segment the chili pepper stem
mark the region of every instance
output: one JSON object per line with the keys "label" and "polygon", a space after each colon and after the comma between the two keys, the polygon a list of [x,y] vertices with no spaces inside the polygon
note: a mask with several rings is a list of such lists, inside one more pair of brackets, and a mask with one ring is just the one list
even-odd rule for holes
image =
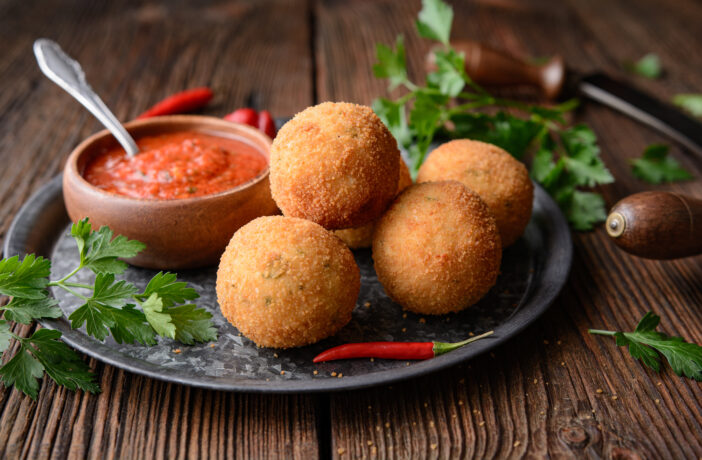
{"label": "chili pepper stem", "polygon": [[617,333],[614,331],[603,330],[595,329],[588,329],[588,333],[598,335],[602,335],[613,336]]}
{"label": "chili pepper stem", "polygon": [[434,342],[433,350],[435,356],[441,355],[456,349],[463,347],[463,346],[491,335],[495,332],[493,331],[489,331],[482,334],[475,336],[463,341],[454,343]]}

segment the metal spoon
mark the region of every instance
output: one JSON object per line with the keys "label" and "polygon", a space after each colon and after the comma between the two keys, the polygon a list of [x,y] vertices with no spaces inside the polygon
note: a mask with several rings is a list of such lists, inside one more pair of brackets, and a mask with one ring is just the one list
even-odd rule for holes
{"label": "metal spoon", "polygon": [[135,155],[140,151],[135,141],[86,81],[85,75],[79,63],[67,55],[55,41],[47,39],[38,39],[33,43],[33,48],[39,67],[43,73],[77,100],[95,116],[113,135],[126,151],[129,158]]}

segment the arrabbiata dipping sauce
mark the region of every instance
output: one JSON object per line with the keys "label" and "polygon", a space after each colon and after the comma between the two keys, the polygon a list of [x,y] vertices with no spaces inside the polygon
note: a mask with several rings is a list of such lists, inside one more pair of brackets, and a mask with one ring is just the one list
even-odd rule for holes
{"label": "arrabbiata dipping sauce", "polygon": [[104,191],[135,198],[165,200],[181,199],[216,194],[234,188],[252,180],[262,173],[267,166],[267,160],[252,144],[230,137],[223,137],[192,131],[183,131],[143,137],[136,140],[141,152],[130,159],[121,147],[112,148],[98,154],[86,165],[83,175],[88,182]]}

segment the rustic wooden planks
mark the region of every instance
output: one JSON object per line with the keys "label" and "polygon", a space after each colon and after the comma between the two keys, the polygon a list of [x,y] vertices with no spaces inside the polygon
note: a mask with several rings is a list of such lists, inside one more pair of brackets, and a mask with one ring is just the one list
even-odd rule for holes
{"label": "rustic wooden planks", "polygon": [[[700,258],[667,262],[644,261],[620,252],[599,228],[596,232],[575,234],[575,261],[568,288],[539,323],[495,353],[449,371],[388,388],[332,395],[332,452],[336,457],[363,458],[485,458],[530,457],[697,458],[702,451],[699,441],[702,430],[702,390],[698,383],[678,378],[668,370],[659,375],[644,369],[611,341],[587,335],[587,327],[630,328],[650,308],[663,316],[662,328],[700,343],[702,323],[697,307],[702,299]],[[690,18],[700,16],[699,6],[686,1],[665,9],[651,1],[633,6],[608,2],[524,2],[508,1],[455,2],[456,16],[453,38],[477,39],[521,55],[544,56],[560,52],[571,66],[582,71],[604,70],[622,76],[621,62],[654,51],[660,54],[671,75],[663,81],[634,80],[641,86],[666,99],[675,91],[694,91],[702,85],[702,75],[698,73],[700,55],[692,50],[699,32]],[[349,100],[366,103],[384,90],[369,72],[375,57],[367,45],[377,42],[392,43],[397,33],[404,33],[411,74],[419,75],[427,43],[417,39],[412,26],[419,2],[386,2],[320,3],[316,62],[327,64],[317,84],[320,100]],[[608,109],[590,104],[585,106],[578,117],[592,125],[600,137],[604,158],[618,182],[601,189],[610,206],[625,195],[653,187],[632,178],[627,159],[639,156],[647,144],[666,140]],[[674,147],[673,154],[700,178],[700,163]],[[702,195],[698,181],[657,187]],[[666,38],[654,41],[651,31],[657,31]],[[331,69],[349,69],[345,74]]]}
{"label": "rustic wooden planks", "polygon": [[[645,369],[608,339],[586,335],[586,328],[630,328],[648,308],[663,316],[662,329],[702,344],[702,323],[698,307],[702,302],[702,258],[665,262],[643,261],[618,251],[601,230],[575,235],[575,262],[568,288],[541,321],[493,353],[444,372],[388,387],[322,396],[266,396],[203,391],[142,378],[93,361],[104,392],[99,396],[68,392],[44,381],[37,403],[5,388],[0,391],[0,457],[9,458],[327,458],[482,458],[533,457],[696,458],[702,456],[702,390],[698,383],[678,378],[668,370],[659,375]],[[218,96],[206,113],[218,116],[245,104],[269,109],[277,116],[290,115],[318,100],[347,100],[366,104],[385,91],[385,83],[372,77],[375,42],[393,43],[396,33],[404,33],[412,77],[420,76],[428,43],[416,37],[413,24],[420,2],[310,0],[306,2],[275,0],[263,2],[170,2],[164,3],[0,2],[0,170],[0,234],[5,232],[13,215],[32,192],[59,171],[66,156],[79,140],[99,129],[99,124],[38,72],[30,51],[32,40],[43,35],[57,40],[83,64],[93,86],[122,119],[134,117],[153,102],[179,89],[206,84],[214,88]],[[652,0],[615,4],[603,0],[562,2],[503,0],[456,2],[455,38],[478,39],[516,53],[543,57],[559,51],[579,71],[602,69],[622,76],[620,62],[653,51],[660,55],[669,75],[662,81],[634,80],[661,98],[702,88],[699,22],[702,8],[691,0],[663,4]],[[665,140],[608,109],[587,104],[578,115],[599,133],[604,158],[618,181],[601,189],[609,205],[629,194],[653,187],[632,178],[627,160],[640,154],[646,144]],[[700,195],[701,164],[675,147],[672,153],[698,178],[695,182],[656,187]],[[16,331],[28,335],[29,327],[17,326]]]}

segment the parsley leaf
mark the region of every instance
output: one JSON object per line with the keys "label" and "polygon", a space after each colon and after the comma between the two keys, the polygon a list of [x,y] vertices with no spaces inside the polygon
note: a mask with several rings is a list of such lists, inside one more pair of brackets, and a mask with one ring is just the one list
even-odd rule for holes
{"label": "parsley leaf", "polygon": [[149,296],[142,304],[141,306],[148,322],[159,335],[175,339],[176,335],[176,327],[173,323],[170,315],[164,312],[164,305],[163,300],[154,293]]}
{"label": "parsley leaf", "polygon": [[187,304],[172,307],[165,309],[166,313],[170,315],[172,323],[175,327],[175,339],[181,342],[189,345],[195,342],[204,342],[217,340],[217,332],[213,325],[211,320],[212,314],[205,310],[196,308],[194,304]]}
{"label": "parsley leaf", "polygon": [[391,90],[408,81],[407,75],[404,42],[402,35],[398,35],[396,39],[395,49],[394,50],[384,44],[376,44],[376,57],[378,62],[373,67],[374,75],[379,78],[386,78],[390,80],[389,90]]}
{"label": "parsley leaf", "polygon": [[412,142],[412,135],[409,129],[404,105],[382,98],[378,98],[373,101],[372,107],[374,111],[388,128],[397,141],[399,145],[406,149],[408,149]]}
{"label": "parsley leaf", "polygon": [[0,368],[0,376],[4,385],[9,386],[13,385],[19,390],[36,400],[39,387],[38,379],[42,378],[44,371],[43,365],[32,356],[23,344],[13,358]]}
{"label": "parsley leaf", "polygon": [[20,261],[18,256],[7,258],[0,261],[0,294],[24,298],[37,300],[45,298],[48,295],[45,289],[49,281],[51,262],[41,257],[35,257],[32,253]]}
{"label": "parsley leaf", "polygon": [[95,376],[89,369],[88,365],[71,349],[64,343],[59,340],[62,334],[58,331],[46,329],[39,329],[30,338],[22,340],[22,346],[30,351],[48,374],[57,384],[64,386],[71,390],[80,389],[94,393],[100,393],[100,387],[95,381]]}
{"label": "parsley leaf", "polygon": [[658,184],[662,182],[671,182],[682,181],[692,179],[692,175],[687,171],[673,158],[669,154],[669,148],[667,145],[653,144],[647,147],[644,151],[641,158],[635,159],[631,161],[632,172],[636,177],[649,183]]}
{"label": "parsley leaf", "polygon": [[583,192],[575,189],[567,202],[566,209],[566,215],[569,221],[575,230],[583,231],[592,229],[593,225],[597,223],[605,220],[607,215],[604,201],[601,195],[591,192]]}
{"label": "parsley leaf", "polygon": [[589,329],[589,333],[593,334],[614,336],[618,346],[628,346],[630,354],[636,359],[640,359],[643,363],[657,372],[660,370],[660,359],[656,351],[666,358],[676,375],[691,378],[702,382],[702,347],[693,343],[686,342],[680,337],[671,337],[655,330],[659,323],[660,317],[649,311],[643,317],[633,332],[622,332],[608,331]]}
{"label": "parsley leaf", "polygon": [[0,320],[0,353],[5,351],[9,346],[10,340],[13,336],[10,330],[10,324],[4,320]]}
{"label": "parsley leaf", "polygon": [[698,117],[702,117],[702,94],[689,93],[687,94],[679,94],[675,95],[673,99],[673,103],[687,111],[694,116]]}
{"label": "parsley leaf", "polygon": [[186,282],[177,282],[177,274],[158,272],[149,282],[143,293],[135,297],[141,300],[147,300],[151,295],[156,294],[161,300],[166,308],[175,304],[198,298],[199,294],[192,288],[188,287]]}
{"label": "parsley leaf", "polygon": [[634,63],[628,63],[625,67],[627,70],[640,76],[651,79],[659,78],[662,74],[662,68],[660,58],[654,53],[648,53],[636,62]]}
{"label": "parsley leaf", "polygon": [[81,260],[81,266],[89,268],[96,273],[107,273],[122,274],[128,265],[124,262],[117,259],[134,257],[145,248],[144,244],[138,241],[128,239],[121,235],[113,238],[114,234],[110,228],[106,226],[101,227],[98,231],[92,231],[91,225],[86,218],[79,222],[72,225],[71,232],[79,248]]}
{"label": "parsley leaf", "polygon": [[8,320],[24,324],[31,324],[32,320],[43,318],[57,318],[62,316],[62,312],[58,306],[58,301],[51,297],[46,297],[42,299],[31,299],[14,297],[11,302],[3,307],[5,309],[4,316]]}
{"label": "parsley leaf", "polygon": [[427,78],[429,83],[438,88],[441,94],[451,97],[455,97],[460,94],[469,79],[465,71],[465,61],[463,53],[458,53],[451,49],[444,51],[439,50],[434,53],[437,71],[429,74]]}
{"label": "parsley leaf", "polygon": [[453,9],[441,0],[422,0],[422,9],[419,13],[416,25],[419,35],[425,38],[433,39],[439,41],[445,45],[449,44],[450,33],[453,16]]}
{"label": "parsley leaf", "polygon": [[615,180],[602,161],[599,156],[600,150],[596,143],[597,139],[593,131],[588,127],[584,125],[578,125],[571,128],[561,131],[560,136],[567,154],[565,157],[565,165],[567,170],[571,173],[576,185],[593,186],[599,184],[611,183]]}

